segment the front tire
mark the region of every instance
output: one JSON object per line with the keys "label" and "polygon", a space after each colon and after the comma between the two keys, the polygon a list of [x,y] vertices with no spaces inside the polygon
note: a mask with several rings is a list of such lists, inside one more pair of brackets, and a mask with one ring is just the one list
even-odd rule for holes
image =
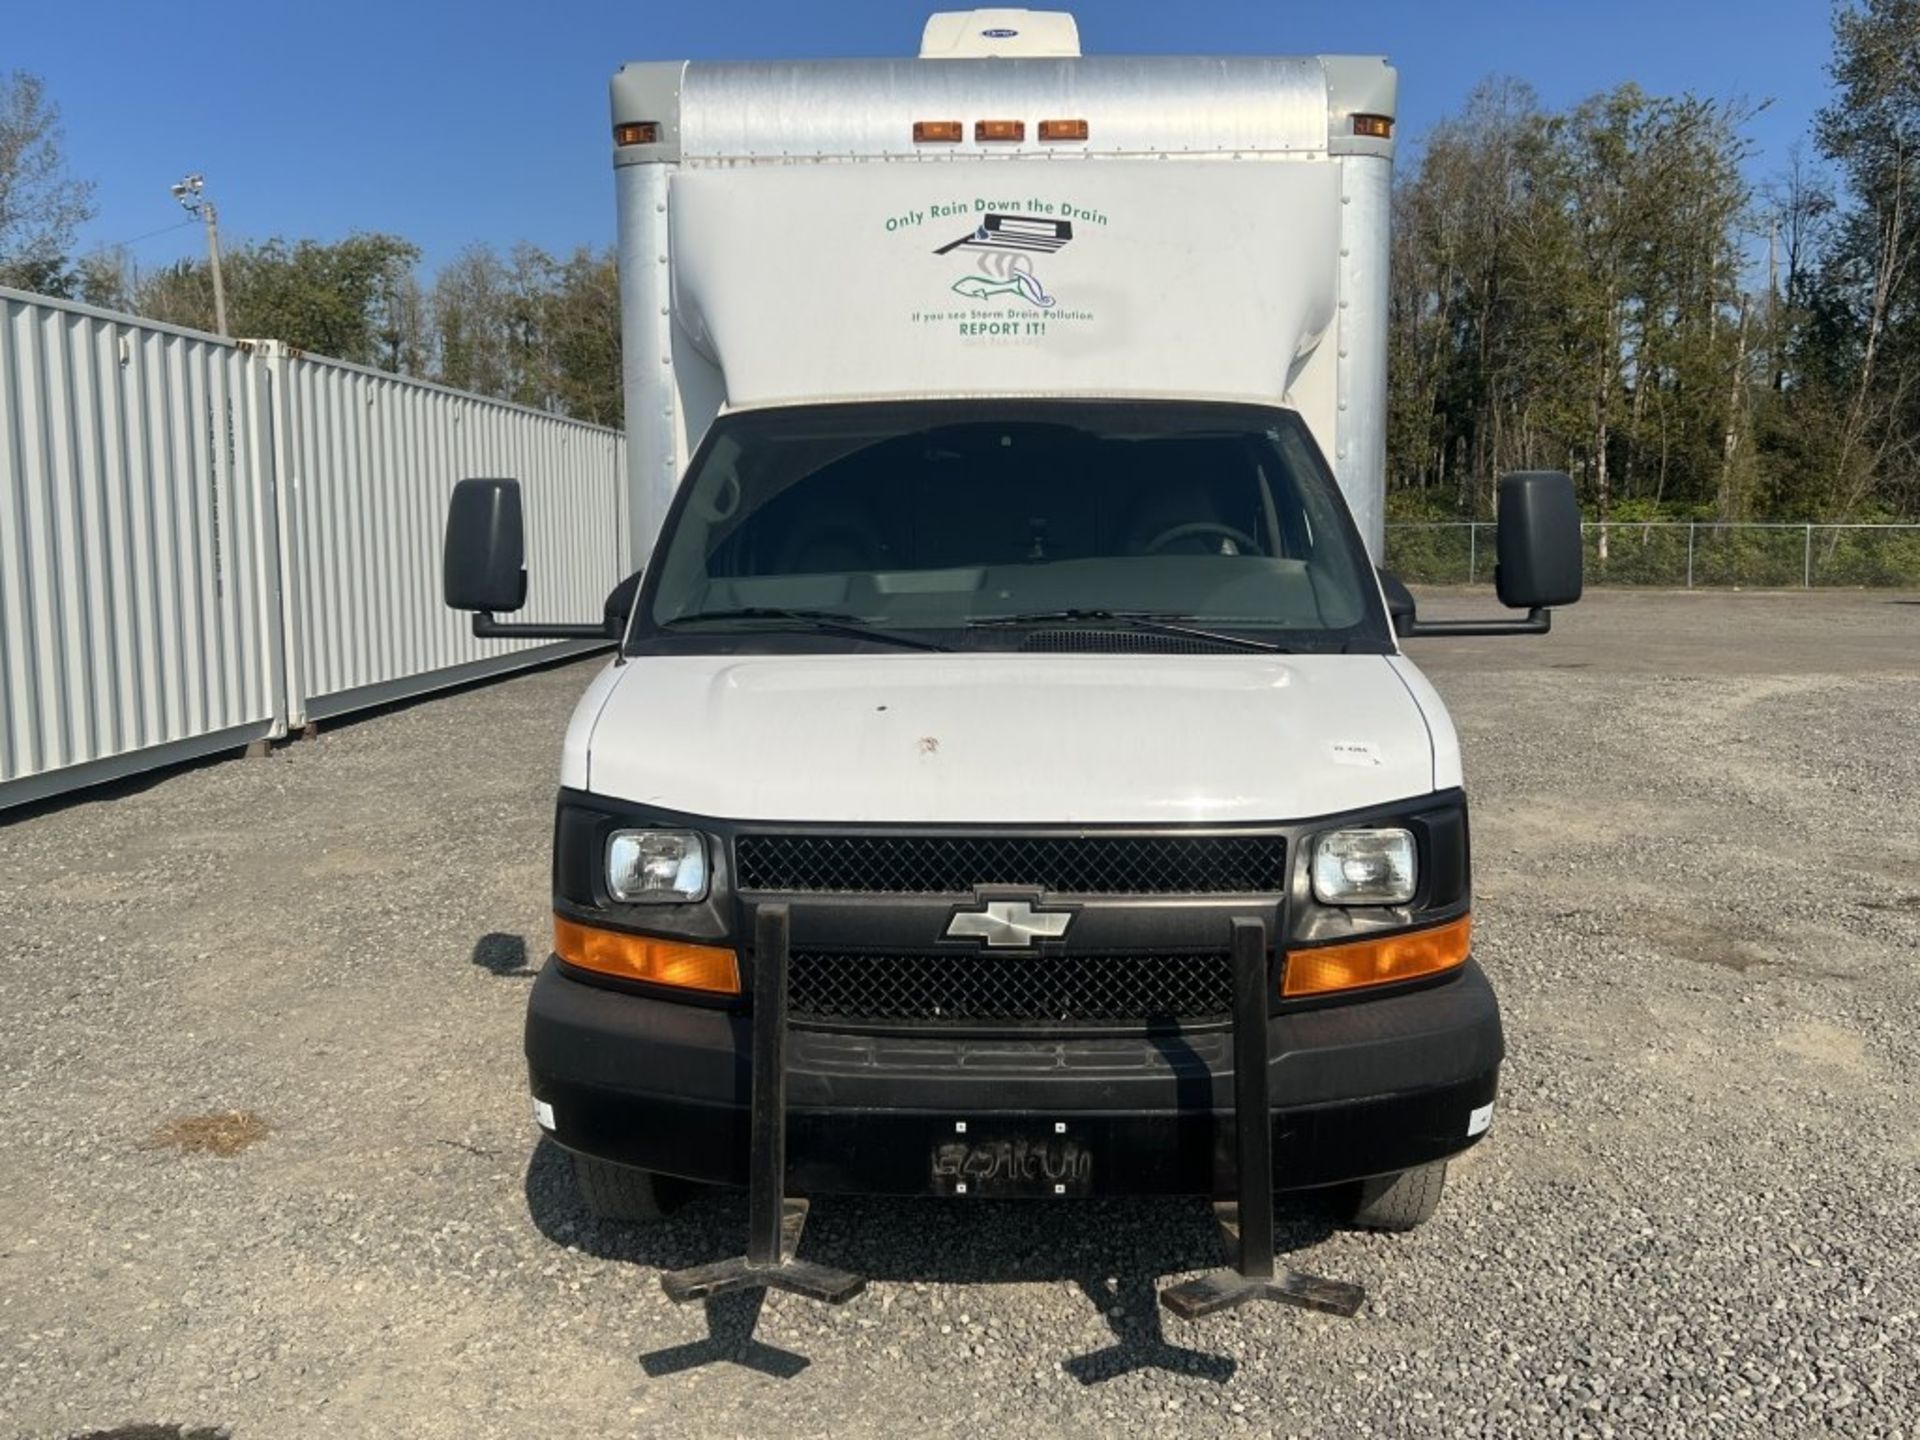
{"label": "front tire", "polygon": [[1407,1171],[1358,1182],[1342,1200],[1343,1219],[1352,1227],[1387,1232],[1409,1232],[1433,1217],[1443,1196],[1448,1163],[1442,1159]]}
{"label": "front tire", "polygon": [[577,1190],[589,1213],[597,1220],[617,1222],[643,1222],[664,1219],[683,1203],[686,1197],[669,1178],[574,1152],[572,1159]]}

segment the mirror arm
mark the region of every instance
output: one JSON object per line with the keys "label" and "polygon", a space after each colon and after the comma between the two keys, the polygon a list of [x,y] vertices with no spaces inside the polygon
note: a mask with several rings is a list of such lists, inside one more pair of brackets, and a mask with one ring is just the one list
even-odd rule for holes
{"label": "mirror arm", "polygon": [[1523,619],[1447,620],[1411,620],[1405,628],[1395,627],[1400,638],[1520,635],[1544,635],[1551,631],[1551,610],[1545,607],[1534,606]]}
{"label": "mirror arm", "polygon": [[618,634],[612,633],[604,622],[586,623],[500,622],[488,611],[475,611],[472,618],[472,632],[478,638],[525,638],[618,640]]}

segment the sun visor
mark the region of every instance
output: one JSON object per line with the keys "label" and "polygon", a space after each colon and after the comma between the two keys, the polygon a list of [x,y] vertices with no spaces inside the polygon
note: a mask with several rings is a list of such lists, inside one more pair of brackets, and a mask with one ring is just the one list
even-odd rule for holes
{"label": "sun visor", "polygon": [[684,333],[721,368],[732,404],[911,394],[1182,394],[1276,401],[1332,319],[1336,291],[1340,200],[1335,166],[1313,160],[1177,165],[1151,161],[817,165],[680,171],[671,179],[673,305]]}

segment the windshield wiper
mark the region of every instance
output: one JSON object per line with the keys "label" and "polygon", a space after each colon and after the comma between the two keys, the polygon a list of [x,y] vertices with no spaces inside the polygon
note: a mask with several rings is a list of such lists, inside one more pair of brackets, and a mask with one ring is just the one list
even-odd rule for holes
{"label": "windshield wiper", "polygon": [[663,622],[657,628],[671,630],[697,622],[751,620],[778,620],[805,626],[818,633],[831,634],[895,645],[904,648],[946,652],[950,647],[928,640],[870,626],[857,616],[831,611],[777,607],[751,606],[691,613]]}
{"label": "windshield wiper", "polygon": [[1288,647],[1248,636],[1227,633],[1175,622],[1191,621],[1199,617],[1175,612],[1132,611],[1091,608],[1068,608],[973,618],[967,622],[968,628],[1017,627],[1069,622],[1090,622],[1118,625],[1131,630],[1196,639],[1243,650],[1273,653],[1290,653]]}

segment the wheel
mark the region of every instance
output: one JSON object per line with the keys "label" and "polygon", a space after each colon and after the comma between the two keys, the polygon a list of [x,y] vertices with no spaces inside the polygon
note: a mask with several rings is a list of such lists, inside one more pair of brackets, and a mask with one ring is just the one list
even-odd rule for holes
{"label": "wheel", "polygon": [[1439,1206],[1444,1191],[1447,1161],[1433,1162],[1401,1173],[1364,1180],[1352,1186],[1343,1203],[1344,1218],[1351,1226],[1379,1231],[1402,1232],[1413,1230],[1431,1218]]}
{"label": "wheel", "polygon": [[664,1218],[685,1202],[685,1189],[670,1178],[574,1152],[572,1159],[577,1189],[589,1213],[596,1219],[620,1222],[648,1221]]}

